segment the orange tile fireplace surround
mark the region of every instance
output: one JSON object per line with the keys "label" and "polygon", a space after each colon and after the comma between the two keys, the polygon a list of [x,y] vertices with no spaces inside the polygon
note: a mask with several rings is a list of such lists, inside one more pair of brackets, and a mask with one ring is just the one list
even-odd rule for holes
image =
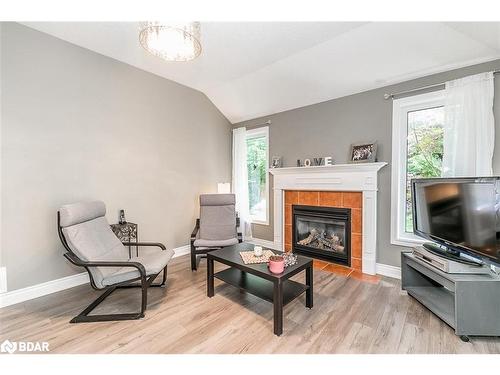
{"label": "orange tile fireplace surround", "polygon": [[361,192],[315,191],[291,190],[286,190],[284,196],[284,227],[285,251],[291,251],[292,247],[292,205],[296,204],[301,205],[328,207],[351,208],[351,268],[335,264],[331,264],[323,261],[315,261],[315,265],[320,268],[342,274],[346,276],[353,272],[361,276],[362,264],[362,208],[363,201]]}

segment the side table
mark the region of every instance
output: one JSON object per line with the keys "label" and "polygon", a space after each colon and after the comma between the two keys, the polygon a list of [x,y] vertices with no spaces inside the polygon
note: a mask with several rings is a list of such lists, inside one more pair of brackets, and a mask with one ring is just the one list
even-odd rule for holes
{"label": "side table", "polygon": [[[122,224],[111,224],[110,226],[113,232],[118,238],[122,242],[133,242],[138,243],[138,225],[134,223],[130,222],[126,222]],[[129,258],[131,258],[131,245],[128,245],[129,251]],[[136,256],[138,256],[138,247],[136,244]]]}

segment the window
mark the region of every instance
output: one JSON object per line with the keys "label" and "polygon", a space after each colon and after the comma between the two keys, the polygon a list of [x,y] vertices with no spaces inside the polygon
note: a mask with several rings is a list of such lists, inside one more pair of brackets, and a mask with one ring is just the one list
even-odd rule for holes
{"label": "window", "polygon": [[250,215],[253,223],[268,225],[269,208],[268,203],[269,199],[268,180],[269,151],[268,150],[268,126],[246,131],[247,151],[248,185],[249,197]]}
{"label": "window", "polygon": [[391,210],[391,242],[398,245],[411,246],[425,241],[413,234],[413,224],[411,200],[411,178],[417,178],[440,177],[442,173],[443,147],[444,97],[442,91],[430,93],[394,100],[393,105],[392,173]]}

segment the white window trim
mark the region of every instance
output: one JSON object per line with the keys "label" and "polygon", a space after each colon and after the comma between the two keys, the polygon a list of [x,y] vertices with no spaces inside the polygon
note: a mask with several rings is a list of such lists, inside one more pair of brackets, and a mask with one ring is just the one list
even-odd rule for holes
{"label": "white window trim", "polygon": [[269,205],[270,207],[269,198],[269,126],[264,126],[266,127],[261,127],[249,130],[246,131],[246,137],[247,139],[256,137],[265,136],[267,145],[266,150],[266,170],[265,174],[266,178],[265,185],[266,213],[266,221],[257,220],[251,217],[252,224],[265,225],[269,225]]}
{"label": "white window trim", "polygon": [[391,206],[391,243],[397,245],[413,247],[414,246],[426,242],[423,238],[419,237],[412,233],[405,232],[405,204],[407,161],[407,116],[408,112],[434,107],[444,106],[444,90],[437,91],[394,100],[393,105],[392,141]]}

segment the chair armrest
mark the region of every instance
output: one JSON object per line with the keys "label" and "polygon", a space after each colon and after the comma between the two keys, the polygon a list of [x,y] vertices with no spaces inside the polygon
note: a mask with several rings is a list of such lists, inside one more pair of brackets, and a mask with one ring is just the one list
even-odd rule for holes
{"label": "chair armrest", "polygon": [[190,241],[191,239],[191,243],[192,243],[196,240],[197,234],[199,230],[200,226],[200,219],[196,219],[196,223],[194,228],[191,234]]}
{"label": "chair armrest", "polygon": [[117,262],[111,261],[83,261],[76,256],[68,252],[63,255],[70,261],[70,262],[78,266],[87,267],[132,267],[138,269],[142,277],[146,277],[146,271],[144,266],[140,263],[136,262],[116,261]]}
{"label": "chair armrest", "polygon": [[144,242],[122,242],[123,245],[128,246],[137,246],[141,247],[142,246],[159,247],[163,250],[166,250],[166,248],[162,243]]}

